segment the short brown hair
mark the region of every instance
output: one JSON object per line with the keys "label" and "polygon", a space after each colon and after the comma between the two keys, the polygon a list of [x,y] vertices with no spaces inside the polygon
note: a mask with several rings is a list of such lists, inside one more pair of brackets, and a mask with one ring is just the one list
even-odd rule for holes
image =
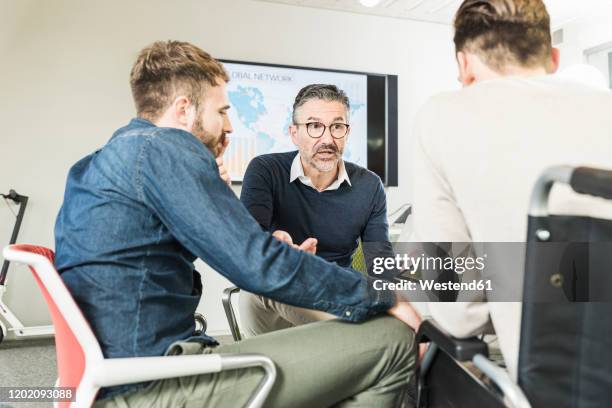
{"label": "short brown hair", "polygon": [[477,54],[492,69],[502,73],[505,67],[514,65],[529,68],[544,66],[550,70],[551,48],[550,17],[542,0],[464,0],[455,16],[454,24],[455,32],[454,39],[456,51],[469,51]]}
{"label": "short brown hair", "polygon": [[216,60],[203,50],[187,42],[171,41],[158,41],[144,48],[139,54],[130,74],[130,83],[138,117],[153,120],[157,119],[172,102],[175,97],[182,93],[198,108],[201,102],[206,86],[217,86],[219,79],[228,82],[229,78],[221,63]]}

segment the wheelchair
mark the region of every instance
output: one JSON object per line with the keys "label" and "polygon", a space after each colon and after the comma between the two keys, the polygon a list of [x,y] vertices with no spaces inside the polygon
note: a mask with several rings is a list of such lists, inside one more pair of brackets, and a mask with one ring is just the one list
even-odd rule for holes
{"label": "wheelchair", "polygon": [[[513,382],[505,370],[487,358],[489,351],[487,344],[479,338],[457,339],[452,337],[431,319],[423,322],[416,337],[418,343],[429,342],[430,346],[417,370],[417,408],[503,407],[612,407],[612,221],[580,216],[549,215],[547,210],[549,194],[554,183],[568,184],[575,192],[612,200],[612,171],[561,166],[548,169],[541,175],[532,192],[529,211],[518,372],[518,383]],[[482,375],[468,369],[464,362],[472,362]]]}

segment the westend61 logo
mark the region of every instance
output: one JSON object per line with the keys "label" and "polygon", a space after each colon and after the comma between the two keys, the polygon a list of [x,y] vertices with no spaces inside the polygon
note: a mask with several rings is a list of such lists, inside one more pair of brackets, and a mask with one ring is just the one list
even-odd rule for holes
{"label": "westend61 logo", "polygon": [[486,255],[479,257],[457,257],[445,256],[447,257],[421,255],[416,257],[405,254],[403,256],[398,254],[394,257],[374,257],[372,271],[373,273],[379,275],[387,271],[408,271],[413,275],[418,271],[434,271],[438,272],[453,271],[458,274],[462,274],[465,272],[475,271],[482,272],[485,267],[485,261]]}

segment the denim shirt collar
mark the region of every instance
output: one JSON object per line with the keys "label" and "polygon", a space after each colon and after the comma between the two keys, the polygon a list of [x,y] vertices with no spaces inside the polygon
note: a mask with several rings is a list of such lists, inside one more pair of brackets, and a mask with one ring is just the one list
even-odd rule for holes
{"label": "denim shirt collar", "polygon": [[155,124],[148,120],[143,118],[136,117],[136,118],[131,119],[130,124],[129,122],[128,127],[157,127]]}

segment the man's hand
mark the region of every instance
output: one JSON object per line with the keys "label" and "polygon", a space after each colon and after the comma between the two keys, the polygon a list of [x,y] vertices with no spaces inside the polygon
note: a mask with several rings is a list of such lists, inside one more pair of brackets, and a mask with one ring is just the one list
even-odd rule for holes
{"label": "man's hand", "polygon": [[288,232],[280,230],[277,230],[272,233],[273,237],[282,242],[284,242],[292,246],[293,247],[297,247],[297,246],[293,244],[293,242],[292,238]]}
{"label": "man's hand", "polygon": [[229,173],[226,168],[223,161],[223,155],[229,144],[229,138],[226,136],[224,136],[219,143],[217,147],[217,155],[216,162],[218,166],[219,170],[220,177],[231,187],[231,179]]}
{"label": "man's hand", "polygon": [[219,174],[222,180],[231,187],[231,179],[229,173],[224,165],[223,158],[219,156],[216,160],[219,170]]}
{"label": "man's hand", "polygon": [[388,311],[389,314],[400,320],[412,328],[416,333],[418,330],[422,320],[418,313],[412,306],[409,301],[404,300],[400,295],[397,295],[397,303],[392,307]]}
{"label": "man's hand", "polygon": [[299,247],[300,250],[310,253],[314,255],[316,254],[318,240],[314,238],[307,238]]}
{"label": "man's hand", "polygon": [[308,238],[299,246],[293,243],[292,237],[285,231],[279,230],[275,230],[272,234],[278,241],[284,242],[295,248],[312,254],[316,254],[316,248],[318,241],[314,238]]}
{"label": "man's hand", "polygon": [[[399,294],[396,296],[397,300],[396,305],[389,309],[388,313],[400,320],[412,328],[416,334],[421,324],[422,320],[418,313],[412,306],[409,301],[404,300]],[[418,345],[418,354],[419,360],[422,360],[429,346],[429,343],[422,343]]]}

